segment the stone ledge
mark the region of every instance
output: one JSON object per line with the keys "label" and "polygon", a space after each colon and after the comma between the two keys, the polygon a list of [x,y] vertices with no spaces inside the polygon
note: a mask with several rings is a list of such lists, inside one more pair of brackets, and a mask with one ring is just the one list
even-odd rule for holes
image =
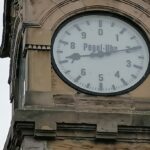
{"label": "stone ledge", "polygon": [[[150,141],[150,114],[135,114],[137,113],[129,114],[107,113],[90,113],[71,111],[37,110],[16,110],[15,113],[13,120],[14,123],[24,123],[33,122],[35,126],[34,127],[34,136],[39,137],[55,138],[60,136],[61,137],[65,137],[67,138],[72,137],[77,138],[104,139],[108,139],[108,140],[112,139],[117,141],[120,140],[128,141],[128,139],[133,139],[138,141],[138,140],[142,141],[147,140],[145,141]],[[87,133],[89,130],[90,131],[89,138]]]}
{"label": "stone ledge", "polygon": [[95,97],[84,95],[62,95],[60,94],[54,95],[50,92],[29,91],[28,91],[26,93],[25,99],[25,103],[24,108],[31,108],[29,107],[36,108],[40,108],[57,110],[66,110],[70,111],[75,110],[81,112],[108,113],[128,113],[132,114],[132,112],[140,113],[143,112],[150,113],[150,100],[141,98],[143,99],[137,98],[139,99],[132,98],[128,96],[120,97],[122,96],[110,97]]}
{"label": "stone ledge", "polygon": [[135,112],[131,114],[126,112],[124,114],[118,113],[97,113],[70,111],[57,111],[44,109],[40,109],[32,110],[27,109],[25,110],[16,110],[14,115],[10,132],[6,142],[4,150],[13,150],[21,145],[22,141],[26,136],[30,136],[40,140],[48,140],[67,139],[90,140],[100,142],[104,141],[113,142],[122,142],[127,143],[131,142],[136,143],[150,143],[150,113],[135,113]]}

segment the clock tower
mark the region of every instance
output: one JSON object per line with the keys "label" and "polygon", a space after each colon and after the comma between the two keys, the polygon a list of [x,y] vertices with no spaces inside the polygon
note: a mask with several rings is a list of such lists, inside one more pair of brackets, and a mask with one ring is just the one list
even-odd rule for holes
{"label": "clock tower", "polygon": [[10,73],[9,77],[10,91],[10,98],[12,105],[12,121],[9,133],[3,150],[35,150],[50,150],[54,149],[59,150],[107,150],[122,150],[126,149],[133,150],[150,150],[150,55],[150,4],[149,0],[110,0],[26,0],[5,0],[3,41],[0,52],[0,57],[10,57]]}

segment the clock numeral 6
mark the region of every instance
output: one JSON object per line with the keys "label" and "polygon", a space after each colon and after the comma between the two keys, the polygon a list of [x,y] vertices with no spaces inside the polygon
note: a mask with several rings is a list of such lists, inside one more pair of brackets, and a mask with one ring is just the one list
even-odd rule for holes
{"label": "clock numeral 6", "polygon": [[86,75],[86,69],[84,68],[82,69],[81,70],[81,75],[84,76]]}
{"label": "clock numeral 6", "polygon": [[103,81],[104,79],[103,74],[99,74],[99,81]]}

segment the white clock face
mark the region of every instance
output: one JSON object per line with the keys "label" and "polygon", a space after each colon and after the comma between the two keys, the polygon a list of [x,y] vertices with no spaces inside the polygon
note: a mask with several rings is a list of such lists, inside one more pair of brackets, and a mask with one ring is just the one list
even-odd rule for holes
{"label": "white clock face", "polygon": [[69,85],[78,90],[89,94],[102,95],[112,95],[124,93],[133,89],[139,85],[143,81],[145,77],[148,73],[149,61],[149,49],[147,43],[147,39],[140,30],[135,27],[126,21],[114,15],[105,14],[97,13],[88,13],[90,14],[79,15],[68,20],[59,27],[55,33],[52,42],[52,61],[54,68],[60,77],[69,84]]}

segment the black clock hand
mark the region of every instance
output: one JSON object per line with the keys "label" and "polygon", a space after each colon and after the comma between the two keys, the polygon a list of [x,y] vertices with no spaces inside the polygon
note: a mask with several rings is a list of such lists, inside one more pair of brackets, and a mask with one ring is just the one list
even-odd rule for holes
{"label": "black clock hand", "polygon": [[129,53],[129,52],[137,50],[143,48],[140,46],[135,46],[135,47],[119,50],[111,50],[106,52],[98,51],[98,53],[93,53],[93,52],[89,54],[85,55],[81,55],[78,53],[74,53],[69,56],[65,57],[71,59],[72,59],[72,63],[75,61],[80,60],[82,56],[83,57],[92,57],[90,58],[98,57],[103,58],[101,57],[108,56],[112,56],[110,55],[116,53],[120,52],[124,52],[124,51]]}
{"label": "black clock hand", "polygon": [[103,53],[106,55],[110,55],[114,53],[122,52],[126,51],[125,52],[131,53],[129,52],[134,51],[141,49],[143,47],[139,46],[135,46],[135,47],[125,49],[119,50],[111,50]]}
{"label": "black clock hand", "polygon": [[81,56],[79,53],[75,53],[71,54],[72,55],[65,57],[71,59],[72,59],[72,63],[76,60],[80,60]]}
{"label": "black clock hand", "polygon": [[105,55],[101,54],[104,52],[99,51],[101,52],[95,53],[93,53],[93,52],[87,55],[81,55],[78,53],[74,53],[69,56],[65,57],[68,58],[72,59],[72,63],[76,60],[80,60],[81,57],[92,57],[90,58],[97,57],[101,57]]}

